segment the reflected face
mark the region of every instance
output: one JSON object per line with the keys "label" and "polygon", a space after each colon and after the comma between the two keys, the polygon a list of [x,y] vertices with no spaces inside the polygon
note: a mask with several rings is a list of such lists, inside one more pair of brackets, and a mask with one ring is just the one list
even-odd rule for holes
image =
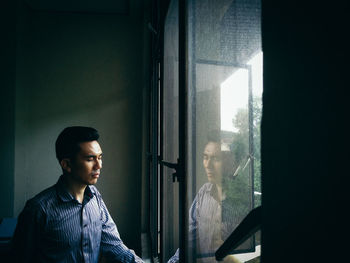
{"label": "reflected face", "polygon": [[89,142],[84,142],[79,144],[81,150],[71,162],[70,169],[70,176],[76,181],[81,184],[88,185],[92,185],[96,184],[99,177],[102,166],[102,151],[100,146],[97,141],[91,141]]}
{"label": "reflected face", "polygon": [[209,182],[210,182],[217,184],[221,184],[222,176],[222,164],[221,147],[219,143],[213,142],[209,142],[205,147],[203,155],[203,163]]}

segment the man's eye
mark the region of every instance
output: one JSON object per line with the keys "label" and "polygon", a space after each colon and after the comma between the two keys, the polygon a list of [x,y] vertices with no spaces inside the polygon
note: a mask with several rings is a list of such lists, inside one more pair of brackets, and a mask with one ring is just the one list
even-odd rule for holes
{"label": "man's eye", "polygon": [[216,162],[220,161],[220,157],[215,156],[211,159],[214,159],[212,160]]}

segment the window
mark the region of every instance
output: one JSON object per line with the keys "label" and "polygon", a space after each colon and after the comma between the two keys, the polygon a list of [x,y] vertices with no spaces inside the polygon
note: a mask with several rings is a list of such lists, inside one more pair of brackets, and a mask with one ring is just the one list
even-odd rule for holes
{"label": "window", "polygon": [[[176,253],[177,248],[183,247],[184,262],[215,262],[213,254],[253,208],[261,204],[260,169],[260,134],[262,79],[262,59],[260,21],[260,13],[261,9],[259,0],[222,0],[191,0],[185,1],[171,0],[164,23],[163,57],[161,67],[162,84],[160,88],[159,127],[160,136],[159,197],[160,247],[161,261],[165,262]],[[244,262],[256,257],[256,253],[259,249],[259,236],[247,240],[236,249],[234,256]],[[177,183],[173,176],[175,170],[171,168],[176,168],[181,180]]]}

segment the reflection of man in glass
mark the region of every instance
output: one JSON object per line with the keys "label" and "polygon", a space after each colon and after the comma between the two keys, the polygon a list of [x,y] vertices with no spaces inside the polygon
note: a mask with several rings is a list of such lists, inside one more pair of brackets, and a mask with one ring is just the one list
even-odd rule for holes
{"label": "reflection of man in glass", "polygon": [[[232,232],[236,226],[238,218],[236,217],[233,205],[226,196],[226,187],[222,187],[228,172],[232,175],[233,167],[233,157],[231,152],[227,151],[222,151],[222,147],[219,133],[215,133],[209,137],[204,149],[203,154],[203,164],[208,180],[198,191],[190,209],[189,216],[189,232],[190,245],[195,251],[197,262],[216,262],[214,254],[217,249]],[[224,262],[241,262],[231,255],[224,259]],[[179,249],[176,253],[167,263],[179,261]]]}
{"label": "reflection of man in glass", "polygon": [[203,156],[203,165],[205,169],[207,177],[209,182],[215,184],[219,187],[221,188],[222,186],[222,165],[221,150],[221,146],[218,142],[210,141],[206,144],[206,145],[204,149]]}

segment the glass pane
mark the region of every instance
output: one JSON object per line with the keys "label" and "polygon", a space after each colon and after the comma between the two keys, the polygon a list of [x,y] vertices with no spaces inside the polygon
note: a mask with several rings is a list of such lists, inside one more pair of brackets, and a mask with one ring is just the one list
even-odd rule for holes
{"label": "glass pane", "polygon": [[[260,21],[260,1],[254,0],[190,0],[188,4],[188,91],[190,95],[189,116],[189,128],[190,140],[189,151],[191,158],[188,162],[188,189],[189,225],[188,262],[215,262],[214,254],[217,249],[235,229],[254,206],[260,204],[260,133],[262,74],[262,63]],[[238,247],[230,258],[242,262],[250,260],[258,255],[254,252],[260,249],[253,236]]]}

